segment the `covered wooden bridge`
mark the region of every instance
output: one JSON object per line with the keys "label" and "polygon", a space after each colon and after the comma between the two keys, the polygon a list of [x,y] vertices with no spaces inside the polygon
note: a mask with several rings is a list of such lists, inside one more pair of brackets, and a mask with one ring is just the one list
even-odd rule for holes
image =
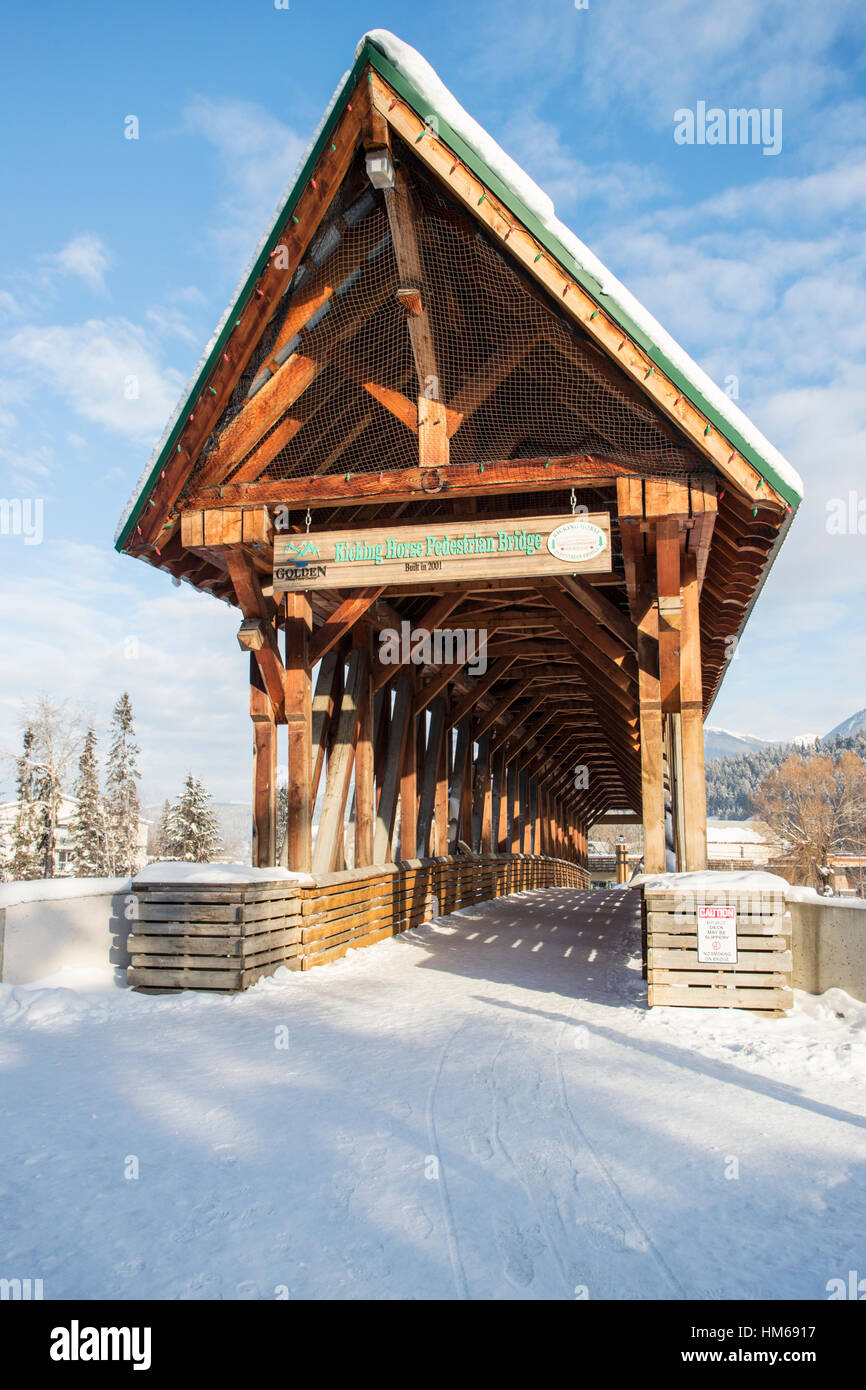
{"label": "covered wooden bridge", "polygon": [[[702,722],[801,495],[797,474],[556,217],[547,199],[467,115],[416,53],[380,31],[366,37],[270,232],[134,495],[117,537],[118,548],[239,607],[239,644],[249,654],[254,763],[254,863],[306,872],[378,932],[411,924],[421,910],[535,884],[585,885],[588,829],[603,816],[642,821],[646,870],[705,867],[706,833]],[[278,835],[278,727],[288,728],[288,824]]]}

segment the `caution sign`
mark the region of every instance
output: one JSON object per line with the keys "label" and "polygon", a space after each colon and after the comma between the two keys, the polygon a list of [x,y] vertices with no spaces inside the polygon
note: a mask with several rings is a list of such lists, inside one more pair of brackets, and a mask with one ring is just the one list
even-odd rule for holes
{"label": "caution sign", "polygon": [[737,963],[737,908],[732,905],[697,905],[697,937],[698,963],[705,964],[733,965]]}

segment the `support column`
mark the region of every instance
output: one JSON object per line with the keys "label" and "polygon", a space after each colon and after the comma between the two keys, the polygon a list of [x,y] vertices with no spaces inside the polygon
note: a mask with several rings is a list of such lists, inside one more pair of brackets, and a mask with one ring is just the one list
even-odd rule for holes
{"label": "support column", "polygon": [[403,751],[400,784],[400,855],[403,860],[413,859],[416,855],[418,806],[417,801],[417,716],[415,707],[414,684],[410,690],[406,729]]}
{"label": "support column", "polygon": [[504,853],[507,847],[506,792],[505,751],[501,750],[494,755],[492,783],[492,822],[494,849],[495,853]]}
{"label": "support column", "polygon": [[690,553],[684,557],[683,569],[681,649],[681,698],[682,798],[684,831],[685,869],[689,871],[705,870],[707,865],[706,795],[705,773],[699,593],[696,556]]}
{"label": "support column", "polygon": [[359,622],[353,630],[353,647],[363,652],[366,657],[359,680],[358,730],[355,757],[355,867],[365,867],[373,863],[374,805],[374,700],[372,678],[372,651],[369,625]]}
{"label": "support column", "polygon": [[285,662],[285,707],[288,730],[288,782],[287,789],[288,811],[285,863],[291,871],[310,872],[312,857],[312,790],[313,762],[312,727],[312,693],[309,648],[312,626],[311,605],[307,593],[291,593],[286,595]]}
{"label": "support column", "polygon": [[658,608],[656,600],[648,586],[644,586],[637,595],[637,649],[639,683],[642,813],[644,849],[644,873],[661,873],[665,871],[665,819],[662,718],[658,660]]}
{"label": "support column", "polygon": [[270,699],[263,686],[258,665],[251,656],[250,691],[250,713],[253,724],[253,802],[252,859],[253,867],[275,866],[277,853],[276,838],[277,804],[277,740],[274,710]]}

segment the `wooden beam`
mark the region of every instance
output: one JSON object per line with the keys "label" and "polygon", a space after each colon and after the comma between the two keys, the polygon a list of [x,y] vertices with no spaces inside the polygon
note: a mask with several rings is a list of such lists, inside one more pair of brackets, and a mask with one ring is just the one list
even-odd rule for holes
{"label": "wooden beam", "polygon": [[680,634],[681,612],[680,573],[680,528],[677,519],[661,519],[656,524],[656,566],[659,613],[659,661],[661,708],[664,713],[677,713],[680,708]]}
{"label": "wooden beam", "polygon": [[343,695],[333,748],[328,760],[325,793],[312,861],[313,873],[327,873],[333,871],[342,852],[345,811],[358,734],[358,713],[367,658],[365,651],[354,648],[350,654],[346,684]]}
{"label": "wooden beam", "polygon": [[380,790],[374,838],[374,863],[383,864],[388,862],[391,850],[404,748],[412,696],[412,682],[409,674],[402,674],[396,682],[396,696],[393,713],[388,723],[388,738],[385,750],[384,763],[379,775]]}
{"label": "wooden beam", "polygon": [[353,648],[365,654],[359,683],[358,730],[355,754],[355,867],[364,867],[373,864],[374,818],[375,789],[374,784],[374,698],[371,675],[371,635],[367,625],[362,622],[355,624],[352,633]]}
{"label": "wooden beam", "polygon": [[238,603],[245,617],[262,619],[263,645],[252,654],[261,672],[265,688],[280,722],[284,719],[284,693],[285,671],[280,655],[273,623],[275,612],[274,603],[263,594],[255,567],[245,552],[236,547],[226,546],[223,551]]}
{"label": "wooden beam", "polygon": [[345,635],[376,601],[382,595],[384,586],[356,590],[348,597],[341,601],[329,618],[316,630],[311,647],[311,665],[316,665]]}
{"label": "wooden beam", "polygon": [[406,722],[406,731],[403,743],[400,782],[400,857],[405,860],[413,859],[416,855],[418,806],[417,801],[417,732],[418,718],[414,706],[414,684],[410,694]]}
{"label": "wooden beam", "polygon": [[432,704],[422,773],[419,806],[417,841],[417,852],[422,859],[430,854],[430,839],[434,813],[436,788],[441,760],[441,746],[444,738],[445,706],[444,698],[440,696]]}
{"label": "wooden beam", "polygon": [[260,669],[251,655],[250,662],[250,713],[253,725],[253,805],[252,864],[257,867],[275,865],[277,852],[276,840],[277,822],[277,739],[273,705],[263,686]]}
{"label": "wooden beam", "polygon": [[285,714],[288,727],[288,815],[286,835],[287,867],[292,871],[309,872],[312,864],[312,816],[313,808],[311,784],[312,760],[312,707],[311,666],[309,653],[312,616],[308,594],[298,593],[286,596],[285,644],[286,648],[285,679]]}
{"label": "wooden beam", "polygon": [[234,505],[248,503],[315,508],[351,505],[377,505],[419,500],[419,496],[458,497],[560,490],[565,486],[594,487],[613,486],[619,476],[629,476],[632,470],[625,465],[593,456],[574,455],[565,457],[491,461],[484,464],[484,475],[458,464],[432,469],[417,467],[393,470],[316,475],[284,480],[265,480],[240,484],[229,481],[219,485],[197,486],[183,507],[198,510],[219,504]]}
{"label": "wooden beam", "polygon": [[681,732],[683,767],[683,794],[685,869],[689,872],[707,869],[706,794],[703,727],[703,697],[701,659],[699,581],[697,556],[688,553],[683,559],[681,654]]}

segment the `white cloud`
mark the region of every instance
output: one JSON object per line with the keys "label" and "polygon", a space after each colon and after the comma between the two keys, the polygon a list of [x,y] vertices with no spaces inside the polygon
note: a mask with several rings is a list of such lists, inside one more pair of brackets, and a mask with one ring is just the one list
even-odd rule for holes
{"label": "white cloud", "polygon": [[215,100],[199,96],[187,106],[184,115],[188,128],[208,141],[218,153],[221,165],[221,179],[226,191],[210,225],[209,237],[222,258],[243,266],[249,259],[277,205],[306,148],[307,140],[256,103],[237,100]]}
{"label": "white cloud", "polygon": [[104,275],[109,263],[108,252],[101,238],[91,233],[84,233],[72,239],[58,252],[45,258],[48,264],[61,272],[80,278],[92,289],[101,292],[105,291]]}
{"label": "white cloud", "polygon": [[626,161],[607,162],[595,165],[582,162],[564,141],[557,126],[527,107],[513,113],[504,127],[501,144],[553,200],[559,216],[566,219],[572,209],[581,220],[588,216],[604,219],[606,215],[639,206],[667,191],[664,181],[653,169]]}
{"label": "white cloud", "polygon": [[47,381],[78,415],[134,440],[148,442],[161,431],[175,405],[185,381],[181,373],[162,364],[146,331],[126,319],[119,317],[102,320],[91,320],[79,325],[29,325],[12,335],[0,349],[7,360],[28,378],[32,388]]}

